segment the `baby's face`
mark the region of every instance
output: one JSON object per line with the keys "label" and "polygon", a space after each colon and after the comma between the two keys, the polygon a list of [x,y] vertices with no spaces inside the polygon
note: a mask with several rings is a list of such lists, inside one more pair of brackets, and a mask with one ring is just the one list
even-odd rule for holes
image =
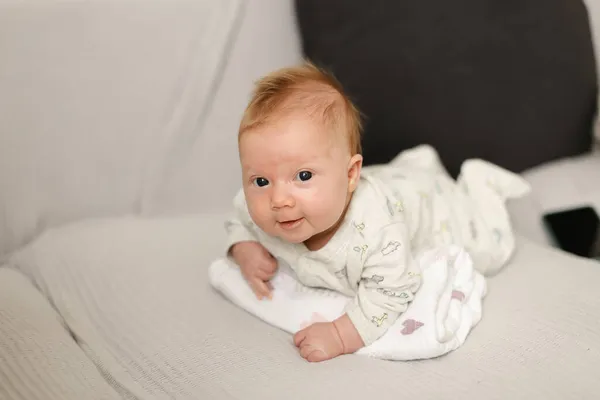
{"label": "baby's face", "polygon": [[325,131],[325,127],[306,117],[290,116],[254,130],[243,133],[240,139],[240,158],[242,167],[244,192],[250,215],[255,223],[266,233],[292,243],[301,243],[320,234],[325,234],[335,226],[342,216],[358,180],[362,159],[360,155],[351,156],[346,139],[342,135]]}

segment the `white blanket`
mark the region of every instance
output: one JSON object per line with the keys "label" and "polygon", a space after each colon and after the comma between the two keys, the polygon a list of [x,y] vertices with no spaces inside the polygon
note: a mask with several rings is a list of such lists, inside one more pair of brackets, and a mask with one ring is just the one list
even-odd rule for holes
{"label": "white blanket", "polygon": [[[465,251],[455,246],[448,246],[429,251],[418,257],[423,277],[422,285],[408,309],[385,335],[371,345],[359,350],[357,354],[391,360],[412,360],[438,357],[456,349],[463,344],[472,328],[480,321],[482,314],[482,302],[487,289],[484,277],[474,270],[471,258]],[[342,315],[345,304],[351,299],[336,292],[324,289],[309,288],[299,283],[290,269],[282,267],[272,281],[274,290],[272,300],[257,300],[235,264],[225,259],[218,259],[211,264],[209,271],[211,284],[233,303],[268,323],[293,334],[313,322],[330,321]]]}

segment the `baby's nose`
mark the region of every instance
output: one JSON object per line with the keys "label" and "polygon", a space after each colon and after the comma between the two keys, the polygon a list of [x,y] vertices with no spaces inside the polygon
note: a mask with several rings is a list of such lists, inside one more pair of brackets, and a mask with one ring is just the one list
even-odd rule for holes
{"label": "baby's nose", "polygon": [[277,187],[277,185],[274,189],[273,194],[271,198],[271,205],[273,209],[276,209],[286,207],[292,207],[295,205],[295,201],[293,197],[285,187]]}

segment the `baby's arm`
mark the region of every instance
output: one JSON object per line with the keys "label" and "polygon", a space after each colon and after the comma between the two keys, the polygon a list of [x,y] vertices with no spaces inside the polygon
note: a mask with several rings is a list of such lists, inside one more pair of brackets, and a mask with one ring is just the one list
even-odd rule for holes
{"label": "baby's arm", "polygon": [[270,279],[275,275],[278,266],[276,260],[260,242],[253,229],[253,225],[249,214],[247,210],[245,201],[242,190],[234,200],[234,215],[225,221],[225,228],[227,232],[226,253],[239,267],[242,274],[258,298],[271,297],[271,287],[269,283]]}
{"label": "baby's arm", "polygon": [[[410,239],[406,226],[403,222],[393,222],[383,228],[377,238],[365,242],[369,247],[364,250],[364,263],[357,294],[346,310],[346,315],[361,338],[366,347],[382,336],[407,308],[421,284],[421,275],[418,265],[412,256]],[[354,332],[339,332],[342,337],[346,334],[351,338]]]}

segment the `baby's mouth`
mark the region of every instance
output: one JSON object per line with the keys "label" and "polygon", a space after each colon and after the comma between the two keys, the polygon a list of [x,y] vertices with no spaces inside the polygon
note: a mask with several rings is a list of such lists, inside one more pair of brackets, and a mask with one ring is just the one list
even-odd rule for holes
{"label": "baby's mouth", "polygon": [[297,218],[299,219],[283,221],[278,222],[279,226],[283,229],[285,230],[289,230],[293,229],[297,227],[303,222],[304,218]]}

